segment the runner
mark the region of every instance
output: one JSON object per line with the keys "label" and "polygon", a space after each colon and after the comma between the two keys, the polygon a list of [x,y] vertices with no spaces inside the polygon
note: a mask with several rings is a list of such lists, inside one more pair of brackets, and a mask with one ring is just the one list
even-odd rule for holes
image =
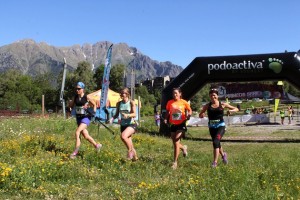
{"label": "runner", "polygon": [[116,111],[115,115],[111,118],[109,122],[111,123],[117,118],[118,118],[120,114],[121,121],[120,119],[121,138],[123,142],[127,148],[128,151],[127,156],[128,159],[134,161],[138,160],[137,154],[132,141],[132,136],[136,131],[137,125],[134,119],[136,116],[136,108],[134,100],[130,100],[129,88],[125,88],[121,90],[120,95],[122,100],[117,103],[116,107]]}
{"label": "runner", "polygon": [[167,112],[164,121],[166,124],[169,122],[171,134],[171,138],[173,143],[174,153],[174,158],[172,168],[175,169],[177,168],[178,164],[177,164],[180,151],[181,149],[185,158],[187,155],[187,146],[180,143],[181,138],[183,137],[185,132],[187,131],[186,122],[188,120],[189,120],[192,113],[192,110],[190,106],[186,100],[180,98],[183,96],[180,88],[174,88],[173,91],[173,99],[169,100],[167,103],[166,108]]}
{"label": "runner", "polygon": [[87,128],[89,125],[91,120],[91,116],[87,111],[89,104],[92,104],[94,113],[96,112],[96,104],[93,99],[88,98],[86,94],[84,93],[85,85],[84,83],[80,82],[78,82],[76,87],[76,91],[77,93],[74,97],[72,101],[70,102],[70,106],[71,110],[75,105],[76,112],[77,130],[76,128],[75,136],[76,140],[74,152],[70,155],[71,160],[72,159],[76,158],[77,154],[78,154],[81,143],[80,136],[82,134],[84,138],[88,140],[96,149],[98,152],[102,146],[102,144],[97,144],[94,139],[90,136],[87,130]]}
{"label": "runner", "polygon": [[208,118],[209,120],[208,125],[210,134],[212,139],[213,147],[213,159],[212,166],[213,168],[217,167],[218,158],[221,153],[222,159],[224,164],[228,164],[227,153],[224,152],[220,142],[222,137],[225,133],[225,123],[223,118],[224,112],[224,108],[229,108],[229,114],[232,112],[237,112],[238,110],[239,109],[227,103],[223,103],[218,100],[218,90],[214,88],[213,88],[209,90],[210,101],[208,104],[204,105],[200,113],[199,112],[199,117],[202,118],[205,116],[205,112],[207,111]]}
{"label": "runner", "polygon": [[285,113],[284,109],[280,110],[280,112],[281,124],[284,125]]}
{"label": "runner", "polygon": [[293,110],[292,106],[288,106],[288,118],[289,124],[291,124],[293,112]]}

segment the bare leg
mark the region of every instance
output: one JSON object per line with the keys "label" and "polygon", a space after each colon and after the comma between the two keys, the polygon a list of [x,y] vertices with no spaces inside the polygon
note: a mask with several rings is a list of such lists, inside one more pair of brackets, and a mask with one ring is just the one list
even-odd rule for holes
{"label": "bare leg", "polygon": [[174,163],[177,163],[180,152],[180,149],[183,149],[183,145],[180,142],[180,140],[182,136],[182,132],[171,132],[171,138],[173,143],[174,151]]}
{"label": "bare leg", "polygon": [[128,150],[132,150],[133,148],[132,138],[131,138],[133,133],[136,131],[131,127],[127,127],[121,134],[121,138],[123,142],[127,148]]}
{"label": "bare leg", "polygon": [[87,125],[83,123],[81,123],[77,128],[75,134],[75,140],[76,138],[75,147],[75,151],[78,151],[81,144],[80,136],[81,132],[87,128]]}
{"label": "bare leg", "polygon": [[220,153],[220,148],[215,148],[213,151],[214,158],[214,162],[217,163],[218,162],[218,158]]}
{"label": "bare leg", "polygon": [[90,136],[87,130],[88,129],[84,129],[82,132],[82,134],[86,140],[87,139],[96,149],[97,144],[94,139]]}
{"label": "bare leg", "polygon": [[131,127],[127,127],[121,134],[121,138],[126,147],[128,151],[128,153],[133,153],[132,157],[133,155],[136,159],[137,158],[136,156],[136,152],[133,145],[132,138],[133,133],[134,135],[135,130]]}
{"label": "bare leg", "polygon": [[220,147],[219,149],[219,153],[223,158],[224,154],[224,151],[222,147]]}

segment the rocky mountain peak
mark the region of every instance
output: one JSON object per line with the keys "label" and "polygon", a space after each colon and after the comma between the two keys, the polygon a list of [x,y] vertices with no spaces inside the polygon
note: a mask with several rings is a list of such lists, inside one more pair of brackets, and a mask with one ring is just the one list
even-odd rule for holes
{"label": "rocky mountain peak", "polygon": [[[11,44],[0,47],[0,72],[2,72],[12,68],[18,69],[25,74],[34,75],[41,73],[51,72],[57,75],[61,70],[65,57],[69,70],[75,70],[79,62],[84,61],[90,62],[92,66],[96,67],[105,63],[106,53],[108,48],[112,43],[107,41],[103,41],[92,44],[86,43],[82,45],[77,44],[67,47],[60,47],[52,46],[44,42],[37,43],[37,42],[31,39],[23,39],[15,42]],[[164,62],[160,62],[153,60],[149,57],[141,52],[135,47],[131,47],[124,43],[117,43],[119,44],[114,44],[112,54],[112,66],[118,64],[122,64],[130,68],[134,68],[137,72],[137,80],[142,80],[156,77],[169,75],[171,77],[175,77],[183,70],[180,66],[172,64],[170,61]]]}

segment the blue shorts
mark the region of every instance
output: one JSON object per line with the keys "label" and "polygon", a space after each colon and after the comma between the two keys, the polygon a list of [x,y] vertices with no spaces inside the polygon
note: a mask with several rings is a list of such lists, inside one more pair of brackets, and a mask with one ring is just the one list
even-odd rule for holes
{"label": "blue shorts", "polygon": [[86,124],[88,127],[91,121],[91,117],[86,116],[80,117],[82,116],[78,117],[77,115],[76,119],[78,127],[81,123],[82,123]]}

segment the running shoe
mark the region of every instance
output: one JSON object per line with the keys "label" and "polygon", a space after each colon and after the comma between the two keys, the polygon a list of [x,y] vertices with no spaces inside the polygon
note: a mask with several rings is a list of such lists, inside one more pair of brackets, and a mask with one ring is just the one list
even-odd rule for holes
{"label": "running shoe", "polygon": [[96,151],[99,152],[100,152],[101,147],[102,149],[102,143],[101,145],[100,143],[96,145]]}
{"label": "running shoe", "polygon": [[172,169],[175,170],[177,169],[177,162],[174,162],[172,166]]}
{"label": "running shoe", "polygon": [[224,152],[223,155],[222,159],[224,164],[228,164],[227,153]]}
{"label": "running shoe", "polygon": [[78,154],[74,152],[70,155],[70,159],[75,159],[77,155]]}
{"label": "running shoe", "polygon": [[137,161],[138,159],[137,155],[135,154],[133,157],[132,161]]}
{"label": "running shoe", "polygon": [[186,157],[188,154],[187,149],[187,145],[184,145],[182,150],[183,152],[183,157]]}
{"label": "running shoe", "polygon": [[217,166],[217,162],[212,162],[212,163],[211,167],[214,168],[218,167]]}
{"label": "running shoe", "polygon": [[134,152],[131,150],[129,150],[127,155],[127,159],[130,160],[132,160],[134,156]]}

